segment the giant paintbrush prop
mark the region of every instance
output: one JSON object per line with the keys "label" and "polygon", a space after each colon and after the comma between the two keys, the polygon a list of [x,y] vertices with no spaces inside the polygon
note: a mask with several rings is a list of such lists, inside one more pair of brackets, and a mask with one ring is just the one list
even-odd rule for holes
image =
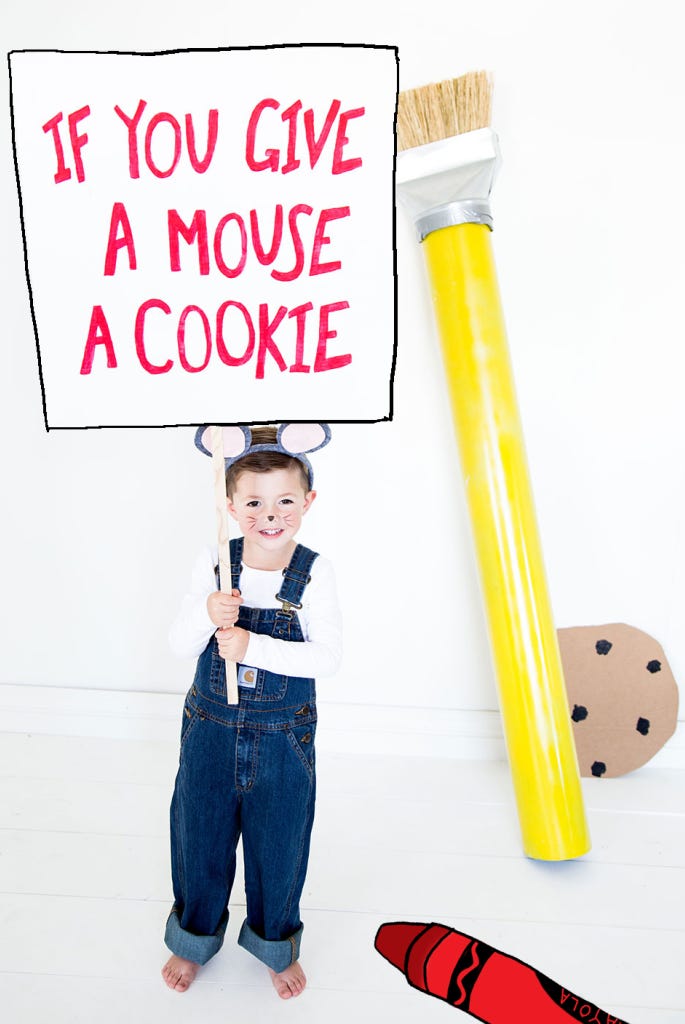
{"label": "giant paintbrush prop", "polygon": [[490,240],[492,221],[488,198],[499,159],[496,137],[489,127],[491,88],[487,74],[479,73],[399,94],[397,192],[414,220],[426,256],[458,443],[487,617],[501,709],[525,852],[538,859],[557,860],[580,856],[590,846],[555,627],[553,623]]}

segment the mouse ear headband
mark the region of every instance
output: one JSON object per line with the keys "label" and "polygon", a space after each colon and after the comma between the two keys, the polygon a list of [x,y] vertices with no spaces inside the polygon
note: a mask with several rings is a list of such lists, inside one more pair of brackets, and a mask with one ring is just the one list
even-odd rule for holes
{"label": "mouse ear headband", "polygon": [[[275,443],[253,443],[251,429],[247,426],[230,426],[222,428],[225,470],[245,456],[262,451],[278,452],[297,459],[303,464],[307,471],[310,490],[313,486],[313,470],[305,453],[310,453],[324,447],[331,440],[331,431],[327,423],[285,423],[278,427]],[[200,426],[195,433],[195,445],[202,453],[212,457],[210,426]]]}

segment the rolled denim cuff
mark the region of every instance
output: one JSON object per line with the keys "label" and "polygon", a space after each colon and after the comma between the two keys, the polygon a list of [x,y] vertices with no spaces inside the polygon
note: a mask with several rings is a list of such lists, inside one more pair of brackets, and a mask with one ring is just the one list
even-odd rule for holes
{"label": "rolled denim cuff", "polygon": [[164,939],[166,945],[173,954],[201,965],[207,963],[220,949],[224,940],[224,935],[228,921],[228,914],[225,913],[216,932],[212,935],[198,935],[185,930],[181,926],[176,908],[174,905],[167,921]]}
{"label": "rolled denim cuff", "polygon": [[282,940],[267,940],[260,937],[248,924],[246,919],[242,925],[238,940],[238,944],[256,957],[275,972],[280,973],[297,961],[299,957],[301,937],[303,930],[303,925],[291,936]]}

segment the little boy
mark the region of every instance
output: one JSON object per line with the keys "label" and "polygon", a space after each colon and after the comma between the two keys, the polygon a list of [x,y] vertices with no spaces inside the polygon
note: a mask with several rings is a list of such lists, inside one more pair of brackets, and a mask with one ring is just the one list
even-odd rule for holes
{"label": "little boy", "polygon": [[[232,593],[218,592],[216,551],[206,550],[195,565],[192,585],[170,634],[172,646],[180,656],[200,656],[183,712],[179,766],[171,808],[171,849],[174,904],[166,926],[165,942],[173,954],[161,972],[168,987],[186,991],[200,968],[221,948],[228,919],[228,903],[235,872],[237,842],[242,833],[247,913],[237,942],[268,966],[276,990],[283,999],[299,995],[307,982],[298,960],[302,928],[298,906],[305,879],[315,801],[315,677],[335,673],[341,655],[341,626],[331,563],[294,541],[303,517],[316,497],[311,467],[305,455],[329,442],[328,426],[287,424],[278,428],[230,428],[244,435],[227,461],[228,510],[244,535],[231,543]],[[239,704],[227,704],[224,658],[238,663]],[[195,442],[208,455],[200,428]]]}

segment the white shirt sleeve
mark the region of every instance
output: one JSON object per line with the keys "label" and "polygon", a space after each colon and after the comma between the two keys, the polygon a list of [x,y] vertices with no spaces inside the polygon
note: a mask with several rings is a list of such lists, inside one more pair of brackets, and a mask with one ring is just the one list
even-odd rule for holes
{"label": "white shirt sleeve", "polygon": [[[312,565],[310,582],[305,589],[302,600],[303,608],[297,612],[303,631],[305,642],[289,641],[250,632],[247,651],[242,663],[250,666],[285,675],[313,678],[324,677],[336,673],[342,657],[342,624],[332,563],[320,555]],[[216,588],[215,566],[217,562],[217,551],[206,546],[197,558],[193,569],[190,590],[184,597],[169,634],[170,647],[178,657],[191,658],[199,656],[216,630],[207,610],[207,598]],[[278,591],[281,573],[269,573],[245,567],[241,576],[241,593],[247,607],[280,607],[274,595]]]}

